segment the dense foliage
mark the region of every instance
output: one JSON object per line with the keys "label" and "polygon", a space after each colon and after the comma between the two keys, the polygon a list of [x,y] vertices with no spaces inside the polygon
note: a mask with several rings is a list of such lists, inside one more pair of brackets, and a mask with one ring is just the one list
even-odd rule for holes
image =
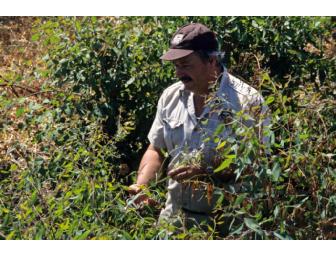
{"label": "dense foliage", "polygon": [[[158,61],[176,28],[188,22],[202,22],[217,32],[222,51],[226,52],[225,61],[229,71],[244,79],[263,94],[272,112],[271,155],[267,157],[260,152],[261,146],[249,130],[237,130],[240,136],[245,135],[244,143],[238,143],[234,139],[227,142],[223,155],[223,171],[232,163],[236,166],[237,181],[241,186],[238,192],[230,186],[214,189],[222,198],[215,209],[230,218],[228,239],[335,239],[336,216],[336,123],[335,44],[332,18],[319,17],[86,17],[82,18],[43,18],[34,20],[32,33],[28,39],[30,49],[38,52],[34,59],[44,60],[24,65],[15,64],[0,70],[0,110],[3,117],[0,121],[0,237],[10,239],[210,239],[222,238],[213,229],[206,232],[199,229],[188,231],[181,230],[172,235],[170,227],[156,226],[156,219],[165,199],[165,178],[153,183],[148,192],[160,203],[157,207],[137,208],[127,193],[127,186],[133,182],[140,158],[148,143],[146,137],[155,113],[156,104],[162,90],[175,81],[173,66]],[[28,89],[37,81],[41,84],[35,91]]]}

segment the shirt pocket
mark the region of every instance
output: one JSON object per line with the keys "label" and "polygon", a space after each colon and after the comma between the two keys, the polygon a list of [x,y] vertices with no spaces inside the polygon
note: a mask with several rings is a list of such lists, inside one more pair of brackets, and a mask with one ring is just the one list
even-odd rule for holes
{"label": "shirt pocket", "polygon": [[165,142],[167,145],[169,152],[173,150],[177,150],[177,149],[182,147],[183,146],[184,138],[184,125],[183,121],[174,119],[163,119],[164,123],[165,138]]}

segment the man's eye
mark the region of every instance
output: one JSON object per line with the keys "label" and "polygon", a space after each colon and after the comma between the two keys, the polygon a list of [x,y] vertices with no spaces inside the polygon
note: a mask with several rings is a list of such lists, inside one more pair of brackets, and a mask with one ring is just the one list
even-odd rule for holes
{"label": "man's eye", "polygon": [[179,68],[186,69],[190,68],[192,66],[189,64],[185,64],[181,65],[175,65],[175,68]]}

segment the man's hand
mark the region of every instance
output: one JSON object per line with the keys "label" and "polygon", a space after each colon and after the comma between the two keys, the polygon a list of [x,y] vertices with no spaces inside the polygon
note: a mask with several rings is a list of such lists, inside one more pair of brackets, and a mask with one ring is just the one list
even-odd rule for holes
{"label": "man's hand", "polygon": [[171,170],[168,172],[168,176],[177,181],[182,181],[187,179],[191,179],[193,177],[202,175],[206,174],[205,170],[202,168],[195,166],[183,166]]}
{"label": "man's hand", "polygon": [[155,200],[151,199],[147,194],[143,193],[144,194],[140,194],[138,193],[145,191],[143,190],[147,188],[143,185],[135,184],[128,186],[128,191],[130,195],[138,195],[137,199],[135,199],[134,203],[137,205],[143,205],[154,206],[158,204]]}

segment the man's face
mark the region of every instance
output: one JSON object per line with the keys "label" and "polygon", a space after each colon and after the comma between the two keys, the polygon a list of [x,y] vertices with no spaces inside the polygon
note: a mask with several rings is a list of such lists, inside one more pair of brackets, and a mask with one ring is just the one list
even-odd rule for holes
{"label": "man's face", "polygon": [[186,89],[191,91],[197,94],[207,94],[208,92],[209,84],[214,81],[214,77],[215,69],[214,61],[202,61],[200,57],[195,53],[193,53],[185,57],[172,61],[174,65],[177,78],[181,80],[185,86]]}

